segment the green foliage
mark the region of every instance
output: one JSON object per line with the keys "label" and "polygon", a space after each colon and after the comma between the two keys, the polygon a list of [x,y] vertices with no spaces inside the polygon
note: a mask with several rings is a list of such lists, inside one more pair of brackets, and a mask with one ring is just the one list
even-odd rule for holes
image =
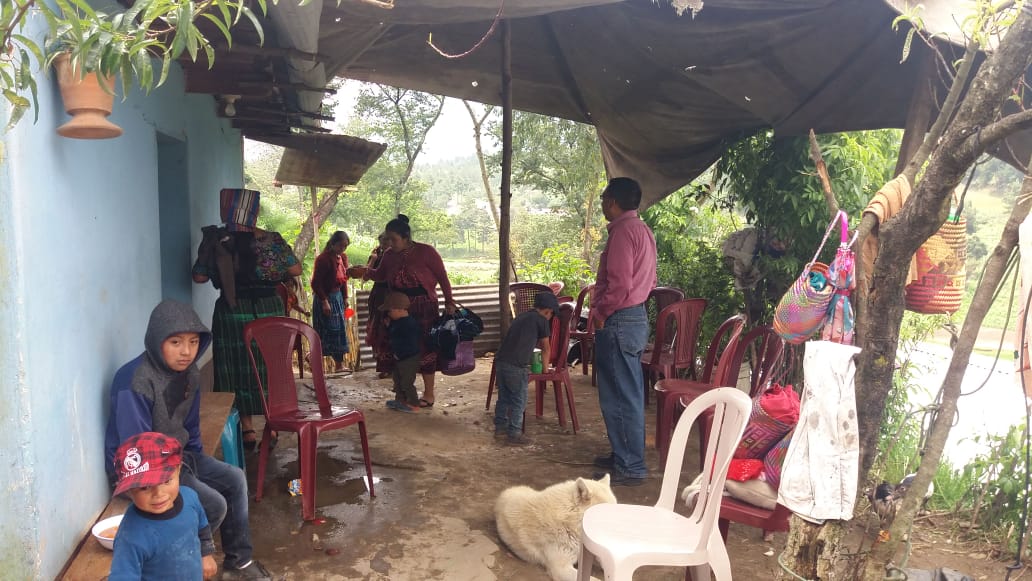
{"label": "green foliage", "polygon": [[[29,108],[36,106],[37,85],[33,71],[49,67],[59,53],[70,53],[73,67],[78,66],[81,73],[95,72],[110,78],[120,77],[123,97],[134,83],[146,92],[164,83],[172,62],[184,56],[195,62],[202,51],[210,67],[214,62],[214,50],[197,21],[203,19],[212,25],[232,45],[231,29],[244,17],[251,21],[261,38],[263,33],[259,20],[246,0],[137,0],[126,10],[115,13],[95,11],[86,0],[56,0],[56,9],[41,0],[15,0],[0,3],[0,89],[11,107],[7,128],[15,125]],[[44,50],[33,40],[21,34],[28,19],[39,15],[46,23],[48,32]],[[256,2],[263,15],[266,10],[266,0]],[[159,65],[155,71],[155,59]]]}
{"label": "green foliage", "polygon": [[530,266],[520,273],[522,280],[545,283],[560,281],[564,283],[564,289],[571,289],[570,292],[575,293],[588,284],[594,281],[595,275],[590,265],[578,256],[577,249],[567,244],[561,244],[545,248],[542,253],[540,261]]}
{"label": "green foliage", "polygon": [[[37,86],[33,70],[33,62],[39,63],[44,60],[43,52],[37,43],[23,34],[26,21],[26,14],[33,10],[34,0],[15,0],[0,3],[0,30],[4,31],[4,37],[0,45],[0,90],[10,106],[11,111],[5,131],[14,126],[31,107],[37,110],[34,118],[38,118]],[[40,10],[50,14],[50,9],[44,5]]]}
{"label": "green foliage", "polygon": [[[770,130],[745,138],[732,145],[715,167],[713,200],[720,208],[744,208],[747,221],[758,228],[763,235],[784,244],[785,254],[779,258],[759,255],[759,266],[768,279],[759,286],[765,294],[765,303],[774,305],[813,255],[829,223],[829,211],[813,162],[809,156],[809,143],[806,137],[776,138]],[[833,192],[841,209],[846,211],[854,225],[859,222],[860,213],[876,190],[891,178],[901,134],[898,130],[871,131],[820,135],[817,140],[830,174]],[[835,256],[837,236],[833,236],[819,259],[828,262]]]}
{"label": "green foliage", "polygon": [[362,84],[355,106],[355,117],[348,129],[349,133],[371,139],[385,141],[388,145],[387,150],[367,177],[363,181],[374,181],[372,188],[379,194],[390,192],[395,203],[395,213],[404,213],[402,203],[404,196],[414,191],[408,186],[415,162],[421,152],[427,134],[437,121],[443,108],[444,97],[421,92],[374,84]]}
{"label": "green foliage", "polygon": [[874,468],[875,476],[897,483],[906,475],[916,471],[920,458],[918,449],[921,441],[922,423],[925,418],[926,409],[910,409],[910,393],[923,387],[916,382],[922,377],[927,375],[930,370],[915,360],[914,356],[920,344],[930,339],[933,333],[944,325],[948,319],[944,316],[921,315],[906,311],[901,325],[899,344],[897,351],[897,370],[893,377],[893,388],[888,395],[879,437],[879,459]]}
{"label": "green foliage", "polygon": [[580,241],[577,230],[570,228],[567,218],[559,214],[551,212],[528,212],[514,207],[511,229],[511,250],[515,267],[519,271],[524,270],[537,263],[547,247],[559,245],[579,247]]}
{"label": "green foliage", "polygon": [[[548,195],[548,207],[554,213],[569,219],[562,225],[580,232],[581,257],[586,261],[594,262],[596,249],[601,239],[603,219],[598,197],[605,184],[605,174],[596,132],[592,126],[571,121],[516,111],[513,122],[513,153],[512,184],[534,189]],[[490,166],[500,168],[500,153],[492,156]],[[500,141],[500,123],[492,123],[491,130]]]}
{"label": "green foliage", "polygon": [[725,266],[720,247],[723,241],[736,228],[730,215],[710,205],[698,202],[703,186],[693,184],[674,193],[642,213],[643,220],[654,230],[657,246],[657,276],[660,284],[682,288],[688,297],[702,297],[708,300],[702,323],[701,337],[711,337],[719,325],[728,317],[742,309],[742,295],[734,289],[731,273]]}

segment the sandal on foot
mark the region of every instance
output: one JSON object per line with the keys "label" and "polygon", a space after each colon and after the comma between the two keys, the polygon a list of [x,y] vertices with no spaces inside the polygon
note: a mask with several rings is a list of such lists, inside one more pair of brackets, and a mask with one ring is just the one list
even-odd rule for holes
{"label": "sandal on foot", "polygon": [[254,451],[258,444],[257,438],[248,440],[247,437],[248,434],[256,434],[256,430],[245,430],[241,432],[243,448],[247,451]]}
{"label": "sandal on foot", "polygon": [[426,399],[420,398],[419,401],[419,407],[422,408],[431,408],[433,407],[435,402],[431,401],[427,401]]}

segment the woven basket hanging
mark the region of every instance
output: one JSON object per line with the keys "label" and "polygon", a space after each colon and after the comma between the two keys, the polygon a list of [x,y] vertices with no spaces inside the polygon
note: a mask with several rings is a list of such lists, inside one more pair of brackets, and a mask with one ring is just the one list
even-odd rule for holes
{"label": "woven basket hanging", "polygon": [[916,253],[918,278],[905,288],[905,304],[907,309],[921,314],[953,314],[960,308],[965,290],[966,280],[966,270],[967,236],[966,219],[962,216],[958,218],[950,216],[940,229],[923,244]]}

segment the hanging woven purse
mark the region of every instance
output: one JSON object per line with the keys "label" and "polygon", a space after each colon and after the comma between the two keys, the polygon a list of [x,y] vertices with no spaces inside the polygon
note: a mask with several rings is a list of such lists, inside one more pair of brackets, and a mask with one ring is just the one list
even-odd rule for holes
{"label": "hanging woven purse", "polygon": [[835,290],[828,280],[828,265],[816,261],[837,223],[843,222],[841,235],[842,243],[846,245],[848,233],[843,221],[837,216],[831,222],[813,258],[805,267],[801,275],[789,288],[779,302],[774,312],[773,328],[788,344],[799,344],[804,342],[820,329],[826,318]]}
{"label": "hanging woven purse", "polygon": [[951,215],[935,234],[925,241],[915,254],[918,278],[905,287],[905,309],[924,314],[953,314],[960,308],[965,290],[966,278],[967,227],[965,217]]}

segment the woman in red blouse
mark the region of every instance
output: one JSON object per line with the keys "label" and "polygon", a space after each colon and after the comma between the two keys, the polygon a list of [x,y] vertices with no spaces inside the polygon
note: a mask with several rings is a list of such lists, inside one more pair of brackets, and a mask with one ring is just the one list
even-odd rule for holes
{"label": "woman in red blouse", "polygon": [[422,334],[421,338],[422,352],[420,367],[424,385],[424,393],[420,401],[420,407],[432,407],[435,401],[434,388],[435,373],[437,369],[437,353],[427,347],[431,327],[440,314],[436,288],[440,284],[446,312],[453,315],[456,306],[452,294],[451,286],[441,257],[432,246],[413,241],[407,216],[400,214],[386,225],[385,232],[390,242],[390,248],[384,252],[379,267],[368,269],[364,274],[364,278],[387,283],[390,290],[406,294],[410,300],[409,314],[420,321]]}
{"label": "woman in red blouse", "polygon": [[334,359],[334,372],[338,373],[344,370],[343,357],[349,350],[346,330],[347,282],[348,259],[345,252],[350,242],[348,234],[343,231],[336,231],[327,242],[322,253],[315,258],[311,287],[314,295],[312,312],[313,326],[320,335],[323,353]]}

